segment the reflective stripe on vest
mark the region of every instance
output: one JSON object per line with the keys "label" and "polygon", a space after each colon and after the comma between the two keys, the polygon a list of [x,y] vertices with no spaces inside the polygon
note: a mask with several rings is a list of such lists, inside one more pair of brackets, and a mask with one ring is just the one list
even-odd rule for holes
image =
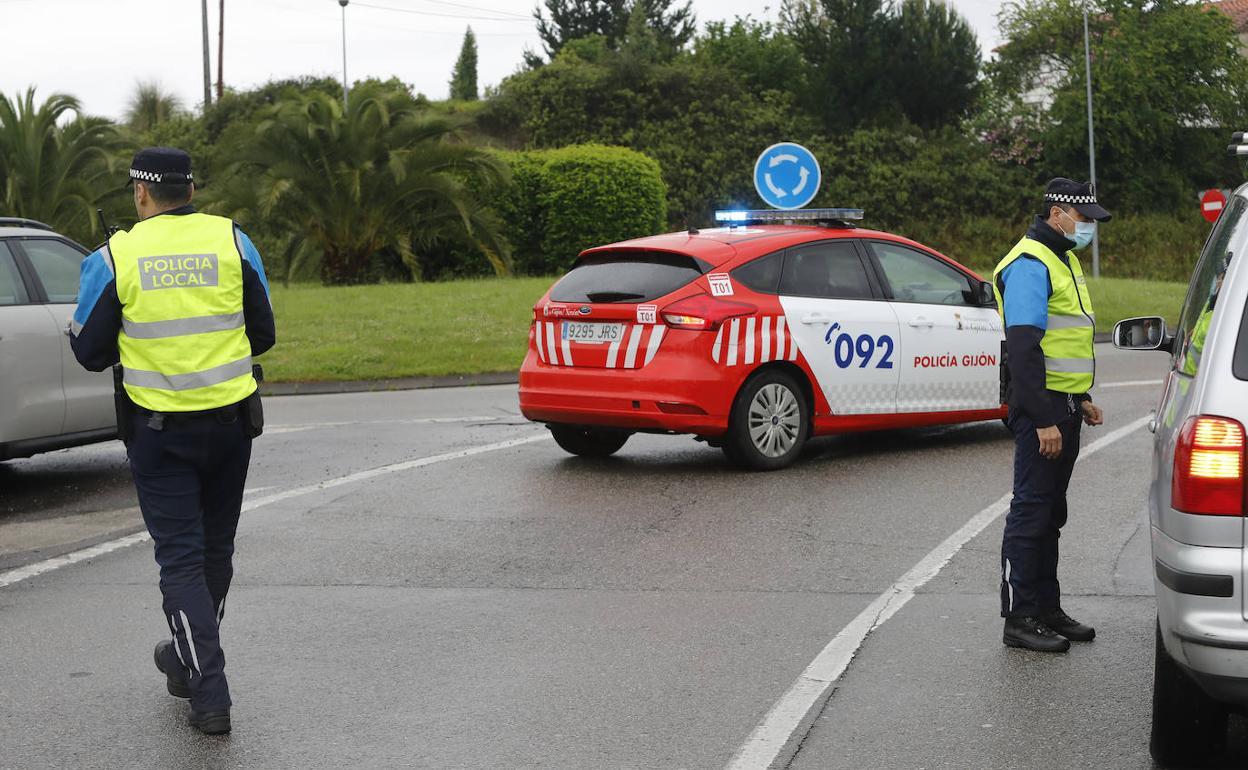
{"label": "reflective stripe on vest", "polygon": [[246,327],[244,315],[242,311],[232,314],[160,321],[138,322],[123,319],[123,332],[132,339],[157,339],[238,329]]}
{"label": "reflective stripe on vest", "polygon": [[1035,257],[1044,264],[1049,274],[1052,292],[1049,298],[1045,334],[1040,342],[1045,359],[1046,388],[1058,392],[1080,394],[1092,389],[1095,372],[1095,355],[1093,345],[1095,317],[1079,260],[1073,252],[1067,252],[1067,262],[1063,262],[1052,250],[1034,239],[1022,238],[996,267],[993,276],[993,285],[999,309],[1004,319],[1004,301],[1001,276],[1007,267],[1025,254]]}
{"label": "reflective stripe on vest", "polygon": [[1045,363],[1046,371],[1065,373],[1083,373],[1092,374],[1094,371],[1094,362],[1092,359],[1076,358],[1052,358],[1045,356]]}
{"label": "reflective stripe on vest", "polygon": [[126,391],[135,403],[154,412],[181,412],[219,408],[243,400],[256,389],[243,308],[242,257],[231,219],[197,213],[184,215],[159,215],[137,223],[132,230],[115,234],[109,242],[123,314],[118,342]]}

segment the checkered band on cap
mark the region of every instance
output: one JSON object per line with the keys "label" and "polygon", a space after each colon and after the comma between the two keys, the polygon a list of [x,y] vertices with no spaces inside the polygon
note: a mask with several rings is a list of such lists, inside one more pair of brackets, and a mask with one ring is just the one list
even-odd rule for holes
{"label": "checkered band on cap", "polygon": [[1076,195],[1054,194],[1046,194],[1045,200],[1055,202],[1075,204],[1093,204],[1097,203],[1095,195]]}
{"label": "checkered band on cap", "polygon": [[[151,172],[130,168],[129,173],[130,178],[142,181],[154,183],[162,183],[164,174]],[[193,175],[189,173],[184,176],[184,178],[177,181],[193,182]],[[183,174],[173,174],[172,176],[183,177]]]}

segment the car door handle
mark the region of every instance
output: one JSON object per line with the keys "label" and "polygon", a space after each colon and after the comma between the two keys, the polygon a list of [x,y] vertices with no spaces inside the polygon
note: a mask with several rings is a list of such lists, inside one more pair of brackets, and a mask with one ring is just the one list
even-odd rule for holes
{"label": "car door handle", "polygon": [[821,314],[814,313],[802,316],[800,320],[804,324],[826,324],[831,323],[834,319],[831,317]]}
{"label": "car door handle", "polygon": [[907,322],[909,326],[917,328],[930,328],[934,327],[934,321],[921,317],[917,317]]}

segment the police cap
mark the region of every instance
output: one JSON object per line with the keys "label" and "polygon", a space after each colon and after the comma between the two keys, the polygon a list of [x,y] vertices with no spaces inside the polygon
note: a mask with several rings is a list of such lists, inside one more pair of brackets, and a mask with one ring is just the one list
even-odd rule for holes
{"label": "police cap", "polygon": [[136,180],[151,183],[163,183],[184,184],[193,182],[190,155],[183,150],[167,147],[150,147],[139,150],[134,156],[129,171],[130,181]]}
{"label": "police cap", "polygon": [[1045,204],[1067,204],[1089,219],[1101,222],[1111,220],[1111,214],[1098,203],[1094,186],[1090,183],[1080,182],[1065,178],[1054,178],[1047,185],[1044,197]]}

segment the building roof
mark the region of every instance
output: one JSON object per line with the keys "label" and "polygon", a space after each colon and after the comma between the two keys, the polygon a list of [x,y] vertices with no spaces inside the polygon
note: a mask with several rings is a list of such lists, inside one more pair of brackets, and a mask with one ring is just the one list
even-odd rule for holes
{"label": "building roof", "polygon": [[1217,2],[1205,2],[1204,7],[1208,9],[1217,10],[1225,14],[1231,21],[1237,33],[1243,34],[1248,32],[1248,0],[1221,0]]}

